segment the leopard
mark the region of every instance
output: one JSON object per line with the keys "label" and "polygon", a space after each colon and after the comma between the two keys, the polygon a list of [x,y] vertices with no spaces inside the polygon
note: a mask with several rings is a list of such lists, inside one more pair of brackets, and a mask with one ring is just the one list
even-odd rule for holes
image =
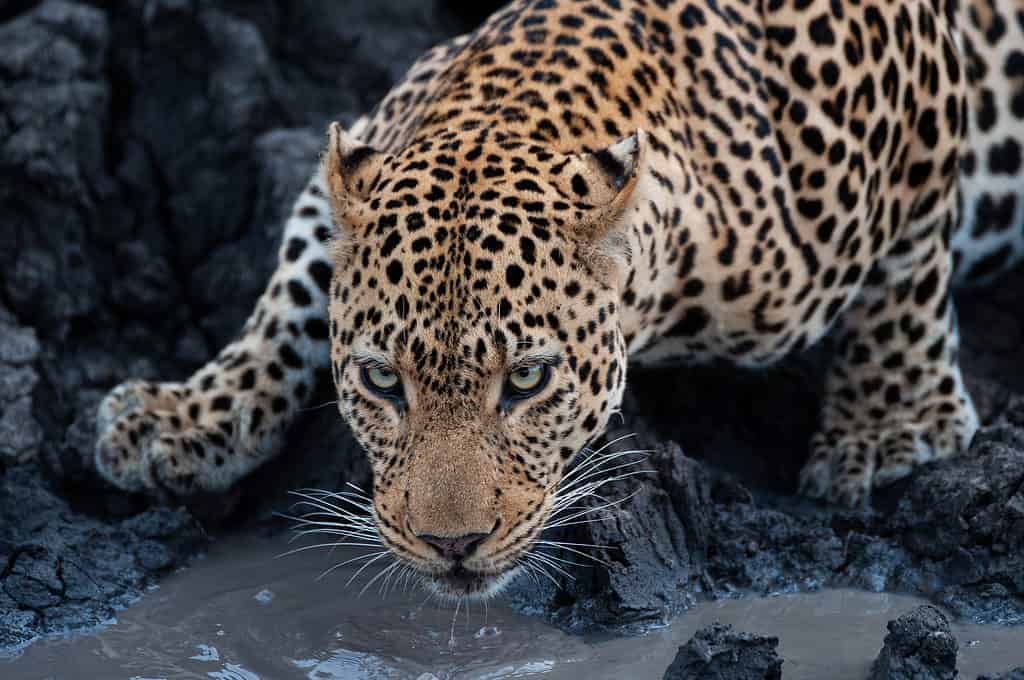
{"label": "leopard", "polygon": [[628,368],[717,361],[755,370],[833,338],[819,420],[796,491],[827,504],[866,508],[874,490],[967,449],[980,423],[959,366],[954,286],[987,283],[1024,258],[1024,1],[1011,0],[514,0],[469,33],[443,43],[422,56],[374,109],[351,124],[330,123],[322,157],[285,223],[275,272],[237,338],[191,377],[177,383],[130,380],[113,389],[98,406],[95,466],[100,476],[121,490],[166,500],[225,493],[283,449],[290,425],[312,397],[318,373],[331,374],[340,415],[366,453],[372,472],[372,530],[396,559],[451,596],[486,596],[500,591],[538,545],[573,461],[601,438],[622,402]]}

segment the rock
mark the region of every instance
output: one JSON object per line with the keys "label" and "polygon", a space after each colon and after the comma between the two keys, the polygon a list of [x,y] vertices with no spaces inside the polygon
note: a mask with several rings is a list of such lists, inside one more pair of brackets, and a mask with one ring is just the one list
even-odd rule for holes
{"label": "rock", "polygon": [[32,415],[32,401],[26,397],[3,405],[3,412],[0,418],[0,457],[17,462],[24,462],[34,457],[43,437],[42,429]]}
{"label": "rock", "polygon": [[[898,534],[901,546],[907,550],[921,575],[913,580],[914,588],[931,595],[960,618],[1008,623],[1024,623],[1024,429],[1005,415],[993,425],[980,431],[967,455],[927,469],[913,479],[888,523]],[[923,580],[930,577],[944,585],[930,593]],[[1012,413],[1021,408],[1022,397],[1014,397],[1006,411]]]}
{"label": "rock", "polygon": [[77,512],[45,485],[34,466],[20,465],[8,469],[0,479],[0,613],[0,652],[9,653],[38,637],[95,625],[110,619],[116,611],[137,599],[156,577],[184,563],[206,544],[206,535],[186,511],[154,507],[122,520],[100,519]]}
{"label": "rock", "polygon": [[836,586],[917,593],[942,605],[962,619],[982,623],[1024,623],[1024,431],[1007,414],[1017,413],[1019,397],[1013,397],[1003,417],[980,432],[968,454],[927,467],[907,482],[894,510],[883,512],[848,512],[756,489],[756,495],[733,476],[686,457],[677,445],[660,442],[648,431],[641,431],[633,447],[652,450],[636,467],[653,470],[602,486],[601,501],[583,499],[579,513],[607,503],[617,504],[581,518],[594,521],[551,535],[552,540],[607,546],[593,551],[592,561],[547,547],[554,555],[584,564],[568,568],[572,578],[553,572],[553,579],[521,576],[510,590],[512,601],[523,611],[541,614],[569,630],[611,629],[626,630],[663,623],[702,596],[721,597],[745,593],[768,594]]}
{"label": "rock", "polygon": [[[525,610],[546,612],[559,624],[574,631],[599,627],[630,628],[665,623],[674,615],[690,606],[706,578],[704,565],[711,522],[708,514],[710,481],[705,471],[694,461],[685,457],[675,444],[657,445],[649,457],[633,456],[637,476],[602,486],[601,499],[585,498],[574,509],[562,514],[569,518],[593,520],[551,536],[551,540],[599,546],[588,560],[568,549],[561,554],[554,548],[540,550],[570,560],[573,579],[559,578],[559,572],[548,568],[549,574],[562,585],[559,589],[549,588],[551,581],[538,572],[519,579],[510,595]],[[623,465],[630,457],[621,457],[606,466]]]}
{"label": "rock", "polygon": [[10,317],[10,313],[0,305],[0,464],[25,462],[35,457],[44,437],[43,429],[32,413],[32,395],[39,378],[31,363],[38,358],[41,349],[33,329],[17,326]]}
{"label": "rock", "polygon": [[956,667],[958,644],[950,629],[949,621],[941,611],[931,605],[923,605],[888,623],[889,632],[884,641],[884,645],[870,671],[869,680],[954,680],[959,677]]}
{"label": "rock", "polygon": [[731,626],[716,623],[700,630],[685,644],[680,647],[674,660],[664,674],[664,680],[780,680],[783,661],[777,654],[778,638],[760,636],[733,630]]}
{"label": "rock", "polygon": [[111,300],[118,313],[141,319],[164,316],[167,310],[183,304],[171,265],[162,255],[153,252],[146,242],[138,240],[119,243],[115,248],[115,260],[117,267],[117,275],[111,287]]}
{"label": "rock", "polygon": [[230,290],[235,298],[253,301],[262,293],[277,262],[277,252],[282,226],[289,215],[294,198],[305,186],[317,161],[324,137],[307,129],[275,129],[260,136],[254,143],[254,163],[258,169],[251,226],[241,238],[217,247],[194,272],[189,284],[189,295],[199,309],[199,327],[211,338],[213,346],[219,347],[232,339],[244,323],[251,309],[248,305],[223,305],[223,291]]}
{"label": "rock", "polygon": [[3,322],[0,326],[0,362],[8,364],[26,364],[35,360],[38,356],[40,348],[34,331],[29,328],[22,328]]}
{"label": "rock", "polygon": [[110,32],[105,14],[95,8],[56,0],[50,0],[0,25],[0,107],[5,113],[0,127],[0,214],[4,214],[4,227],[0,232],[0,267],[5,273],[2,292],[18,317],[60,337],[68,332],[70,317],[96,312],[99,302],[94,260],[86,253],[88,223],[99,215],[98,201],[110,196],[112,186],[105,171],[107,114],[110,108],[110,85],[105,81]]}

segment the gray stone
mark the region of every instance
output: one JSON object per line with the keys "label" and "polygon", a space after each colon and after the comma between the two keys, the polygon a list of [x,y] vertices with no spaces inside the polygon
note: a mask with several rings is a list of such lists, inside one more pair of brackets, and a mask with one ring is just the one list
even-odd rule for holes
{"label": "gray stone", "polygon": [[665,680],[781,680],[783,661],[776,652],[779,642],[778,638],[761,636],[735,631],[730,625],[714,624],[700,630],[684,645],[680,646],[675,658],[663,676]]}
{"label": "gray stone", "polygon": [[35,457],[38,447],[42,443],[44,434],[42,428],[32,415],[32,400],[28,397],[21,397],[13,402],[0,406],[2,413],[0,417],[0,458],[18,462],[23,462]]}
{"label": "gray stone", "polygon": [[948,619],[941,611],[931,605],[923,605],[888,623],[889,632],[885,638],[883,647],[871,668],[868,680],[955,680],[960,676],[956,670],[958,643],[950,628]]}
{"label": "gray stone", "polygon": [[0,362],[15,364],[24,364],[36,360],[40,349],[34,330],[27,328],[21,328],[7,324],[0,324]]}

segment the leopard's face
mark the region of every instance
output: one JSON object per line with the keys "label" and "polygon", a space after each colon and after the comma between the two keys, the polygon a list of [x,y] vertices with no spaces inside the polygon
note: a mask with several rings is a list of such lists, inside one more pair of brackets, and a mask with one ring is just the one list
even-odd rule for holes
{"label": "leopard's face", "polygon": [[374,476],[374,515],[381,539],[394,554],[432,580],[438,591],[455,596],[496,592],[515,570],[549,519],[560,479],[569,460],[603,430],[622,397],[627,352],[618,319],[618,267],[608,227],[618,219],[635,179],[639,141],[633,136],[600,157],[562,155],[519,141],[496,141],[483,134],[444,135],[415,145],[391,157],[354,144],[334,127],[324,169],[339,230],[330,303],[333,374],[342,415],[368,453]]}

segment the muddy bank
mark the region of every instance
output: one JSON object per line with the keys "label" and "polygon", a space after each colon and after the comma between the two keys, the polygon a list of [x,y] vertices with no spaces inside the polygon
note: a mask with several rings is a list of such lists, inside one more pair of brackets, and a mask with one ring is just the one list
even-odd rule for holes
{"label": "muddy bank", "polygon": [[[287,452],[247,481],[233,498],[199,509],[199,520],[183,509],[149,509],[146,501],[103,488],[91,473],[92,411],[103,392],[126,377],[183,379],[237,331],[273,265],[281,219],[315,162],[325,121],[368,109],[421,50],[480,19],[454,3],[389,0],[370,4],[308,0],[298,3],[128,1],[107,12],[92,3],[20,1],[0,8],[0,312],[0,619],[7,621],[0,647],[11,648],[44,633],[92,626],[202,548],[204,530],[215,535],[249,527],[283,504],[287,488],[366,482],[366,467],[331,406],[308,413],[294,428]],[[1024,623],[1024,401],[1024,287],[1024,271],[990,289],[961,297],[965,364],[971,387],[988,424],[966,457],[929,467],[876,499],[877,513],[840,512],[791,497],[816,415],[823,350],[757,374],[713,367],[633,374],[622,432],[640,432],[628,445],[652,450],[649,476],[615,484],[608,498],[639,493],[572,538],[608,546],[597,554],[610,568],[574,567],[560,585],[522,581],[511,595],[516,605],[573,631],[648,626],[671,618],[701,598],[803,590],[839,585],[922,594],[966,621]]]}
{"label": "muddy bank", "polygon": [[572,580],[555,574],[562,588],[521,581],[513,596],[524,610],[541,613],[571,629],[583,631],[597,626],[638,627],[663,623],[701,597],[730,597],[748,593],[766,594],[840,586],[918,594],[938,603],[964,621],[1024,625],[1024,398],[1014,396],[962,457],[930,465],[876,501],[881,510],[865,512],[839,511],[740,482],[734,473],[688,458],[676,444],[664,444],[645,433],[635,439],[637,448],[653,450],[644,463],[653,473],[613,483],[602,492],[606,500],[628,499],[597,514],[603,517],[565,535],[564,541],[605,546],[593,553],[608,566],[575,567]]}

